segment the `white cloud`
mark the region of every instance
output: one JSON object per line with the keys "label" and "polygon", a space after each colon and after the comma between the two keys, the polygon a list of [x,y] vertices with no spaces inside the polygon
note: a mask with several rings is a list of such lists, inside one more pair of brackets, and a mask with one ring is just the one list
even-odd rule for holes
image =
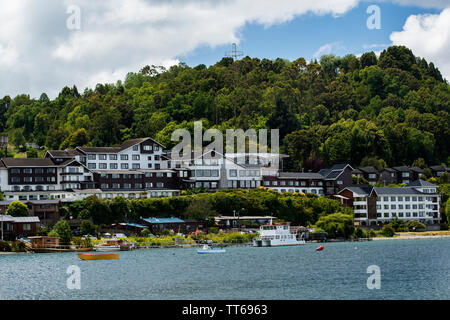
{"label": "white cloud", "polygon": [[[396,4],[407,6],[415,6],[425,8],[433,8],[442,9],[446,8],[450,6],[450,0],[390,0],[392,2]],[[378,2],[384,2],[389,1],[387,0],[378,0]]]}
{"label": "white cloud", "polygon": [[[300,15],[307,14],[341,16],[359,4],[362,0],[169,0],[104,0],[100,1],[84,0],[15,0],[3,3],[0,15],[0,96],[8,94],[13,96],[19,93],[28,93],[37,98],[43,91],[53,97],[66,85],[77,85],[80,91],[101,82],[114,82],[125,77],[127,72],[136,71],[148,64],[163,65],[167,66],[177,62],[176,57],[185,56],[200,46],[216,46],[230,44],[234,42],[239,43],[241,30],[246,24],[253,23],[268,27],[290,21]],[[66,26],[66,21],[69,17],[66,11],[70,4],[78,5],[81,10],[81,30],[69,30]],[[339,48],[338,43],[333,46],[321,48],[323,54]],[[413,2],[416,0],[390,0],[401,2]]]}
{"label": "white cloud", "polygon": [[323,55],[330,54],[337,51],[335,50],[339,50],[344,48],[344,47],[341,42],[332,42],[334,43],[329,43],[322,46],[313,54],[314,59],[315,58],[319,58]]}
{"label": "white cloud", "polygon": [[407,19],[402,31],[392,33],[390,38],[394,45],[404,45],[413,50],[414,54],[423,57],[429,62],[433,62],[438,67],[445,78],[450,80],[450,62],[449,58],[450,46],[450,8],[446,8],[439,14],[412,15]]}
{"label": "white cloud", "polygon": [[[163,0],[105,0],[101,1],[81,0],[74,1],[46,0],[16,0],[3,3],[0,13],[0,73],[4,76],[0,78],[0,97],[7,94],[30,93],[34,98],[45,92],[54,97],[65,85],[77,85],[80,91],[87,87],[103,82],[114,82],[125,77],[128,71],[137,71],[147,64],[164,65],[177,62],[176,57],[187,55],[201,45],[205,45],[213,47],[239,41],[239,33],[246,24],[251,23],[261,24],[267,27],[289,21],[300,15],[308,13],[337,16],[342,15],[357,5],[359,0],[258,0]],[[65,26],[68,18],[67,7],[73,3],[81,8],[81,30],[70,30]]]}

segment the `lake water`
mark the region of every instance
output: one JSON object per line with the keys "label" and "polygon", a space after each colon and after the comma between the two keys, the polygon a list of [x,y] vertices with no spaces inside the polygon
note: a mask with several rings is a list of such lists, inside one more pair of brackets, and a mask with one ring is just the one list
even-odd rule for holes
{"label": "lake water", "polygon": [[[324,251],[316,252],[317,244],[308,244],[303,246],[270,248],[236,247],[227,248],[227,254],[209,255],[198,255],[194,249],[155,249],[120,252],[120,260],[102,261],[80,261],[75,253],[0,256],[0,299],[156,299],[160,300],[183,299],[199,300],[220,299],[420,299],[450,299],[450,239],[422,239],[418,240],[396,240],[344,243],[326,243]],[[66,270],[71,264],[81,268],[81,290],[69,290],[66,285],[67,277]],[[366,270],[372,264],[381,268],[381,289],[369,290],[366,285],[369,275]]]}

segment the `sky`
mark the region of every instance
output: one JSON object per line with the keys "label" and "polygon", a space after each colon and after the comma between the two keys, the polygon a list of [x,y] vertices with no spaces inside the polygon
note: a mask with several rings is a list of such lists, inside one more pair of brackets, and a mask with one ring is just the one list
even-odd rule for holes
{"label": "sky", "polygon": [[183,62],[193,67],[199,64],[211,65],[222,59],[231,49],[232,43],[236,43],[245,56],[270,59],[281,58],[292,60],[303,57],[308,60],[317,59],[324,54],[343,56],[350,53],[358,55],[368,51],[380,52],[391,45],[404,45],[412,49],[414,54],[436,64],[446,79],[450,79],[450,0],[211,0],[104,0],[100,1],[82,0],[3,0],[0,16],[0,96],[26,94],[37,99],[44,91],[51,98],[56,97],[63,87],[76,85],[81,93],[86,87],[94,88],[97,83],[114,83],[125,78],[127,72],[137,72],[146,65],[162,65],[166,67]]}

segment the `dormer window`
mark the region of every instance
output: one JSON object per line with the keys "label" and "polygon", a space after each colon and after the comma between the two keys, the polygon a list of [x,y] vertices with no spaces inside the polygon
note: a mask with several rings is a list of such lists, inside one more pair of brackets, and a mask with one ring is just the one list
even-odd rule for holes
{"label": "dormer window", "polygon": [[134,147],[133,145],[133,151],[139,151],[139,145],[135,145]]}

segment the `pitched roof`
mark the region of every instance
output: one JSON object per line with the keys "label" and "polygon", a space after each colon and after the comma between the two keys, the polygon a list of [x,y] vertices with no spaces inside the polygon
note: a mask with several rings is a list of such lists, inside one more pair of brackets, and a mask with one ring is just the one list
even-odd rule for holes
{"label": "pitched roof", "polygon": [[416,167],[411,167],[410,169],[415,172],[418,173],[425,173],[425,172],[422,168],[415,166]]}
{"label": "pitched roof", "polygon": [[369,195],[371,192],[373,188],[374,187],[368,186],[359,186],[357,187],[347,187],[340,191],[339,193],[346,189],[358,195]]}
{"label": "pitched roof", "polygon": [[403,195],[412,194],[419,194],[423,195],[425,193],[420,192],[413,188],[400,188],[384,187],[378,188],[376,187],[372,190],[375,191],[377,195],[395,195],[399,194]]}
{"label": "pitched roof", "polygon": [[372,166],[368,166],[366,167],[360,168],[358,169],[366,173],[378,173],[378,170]]}
{"label": "pitched roof", "polygon": [[78,150],[85,153],[117,153],[121,151],[125,150],[135,145],[143,142],[149,140],[151,140],[162,147],[165,148],[162,144],[155,140],[151,138],[138,138],[136,139],[132,139],[125,142],[121,145],[116,147],[77,147],[77,151]]}
{"label": "pitched roof", "polygon": [[438,186],[434,184],[427,181],[425,181],[420,179],[415,181],[414,181],[407,184],[408,185],[403,186],[404,188],[419,187],[436,187]]}
{"label": "pitched roof", "polygon": [[51,159],[47,158],[3,158],[2,161],[7,168],[12,167],[58,167],[58,165],[55,165]]}
{"label": "pitched roof", "polygon": [[306,173],[288,172],[280,172],[279,174],[279,178],[283,178],[302,179],[323,179],[323,177],[321,174],[317,173]]}
{"label": "pitched roof", "polygon": [[442,165],[436,165],[434,166],[430,166],[430,169],[436,171],[446,171],[446,168]]}
{"label": "pitched roof", "polygon": [[155,224],[168,223],[184,223],[184,221],[178,218],[144,218],[146,219],[141,219],[149,223]]}
{"label": "pitched roof", "polygon": [[403,172],[407,172],[411,170],[407,167],[405,166],[396,166],[398,167],[393,167],[393,169],[395,169],[397,171]]}
{"label": "pitched roof", "polygon": [[72,158],[76,156],[77,155],[82,155],[82,154],[79,150],[73,149],[69,149],[65,150],[50,150],[46,151],[53,157],[58,158]]}

